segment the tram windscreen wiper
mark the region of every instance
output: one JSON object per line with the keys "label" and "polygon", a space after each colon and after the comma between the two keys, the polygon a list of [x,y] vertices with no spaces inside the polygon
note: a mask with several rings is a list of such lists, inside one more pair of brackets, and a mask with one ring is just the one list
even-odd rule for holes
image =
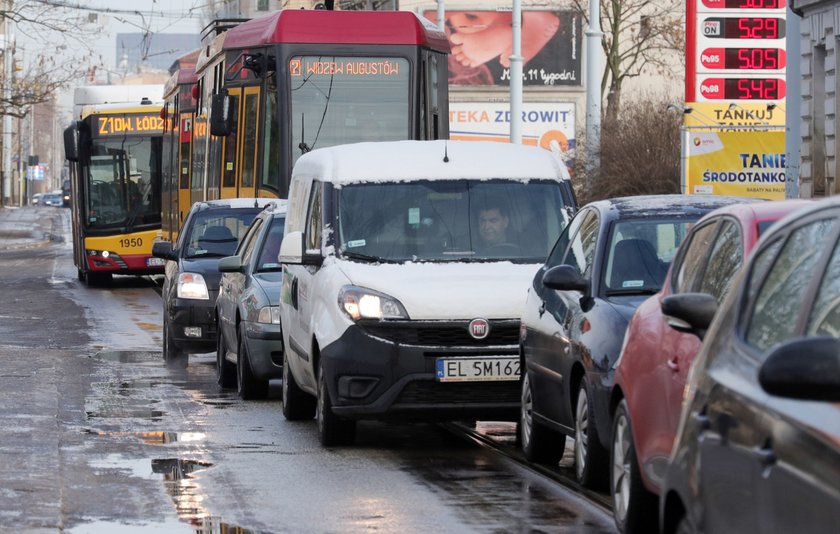
{"label": "tram windscreen wiper", "polygon": [[306,143],[305,138],[305,118],[304,113],[301,113],[301,141],[298,146],[301,151],[301,155],[311,151],[311,147]]}

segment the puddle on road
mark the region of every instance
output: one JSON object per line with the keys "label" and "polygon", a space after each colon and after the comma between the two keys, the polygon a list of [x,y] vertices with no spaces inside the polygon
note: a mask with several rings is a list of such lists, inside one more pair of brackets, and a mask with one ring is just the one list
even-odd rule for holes
{"label": "puddle on road", "polygon": [[178,458],[147,459],[129,459],[117,454],[111,454],[89,463],[93,469],[103,471],[112,470],[127,471],[132,476],[141,478],[162,480],[166,491],[175,506],[178,521],[170,520],[155,522],[130,523],[97,519],[92,518],[87,522],[68,528],[66,532],[77,534],[84,533],[100,534],[115,532],[178,532],[236,532],[240,534],[252,534],[253,531],[224,522],[218,517],[213,517],[203,506],[204,496],[200,483],[193,478],[193,473],[211,467],[212,463]]}
{"label": "puddle on road", "polygon": [[163,364],[163,360],[162,353],[158,351],[108,350],[100,350],[90,357],[97,360],[124,363],[147,363],[151,362]]}
{"label": "puddle on road", "polygon": [[195,432],[184,432],[180,433],[176,432],[154,431],[123,432],[119,431],[102,431],[90,429],[82,429],[83,433],[90,435],[120,439],[125,439],[138,440],[149,445],[166,445],[172,443],[194,443],[206,440],[206,434]]}

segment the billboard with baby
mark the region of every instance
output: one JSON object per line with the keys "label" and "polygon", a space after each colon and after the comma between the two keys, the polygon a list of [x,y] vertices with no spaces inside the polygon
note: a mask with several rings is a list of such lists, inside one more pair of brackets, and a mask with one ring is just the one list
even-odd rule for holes
{"label": "billboard with baby", "polygon": [[[507,86],[510,81],[510,57],[512,53],[512,13],[508,11],[445,11],[445,28],[452,50],[449,60],[449,84],[456,85]],[[578,86],[582,85],[581,68],[581,44],[582,40],[581,15],[571,11],[522,10],[521,48],[523,59],[523,83],[527,86]],[[433,22],[437,22],[437,11],[429,10],[424,12],[424,16]]]}

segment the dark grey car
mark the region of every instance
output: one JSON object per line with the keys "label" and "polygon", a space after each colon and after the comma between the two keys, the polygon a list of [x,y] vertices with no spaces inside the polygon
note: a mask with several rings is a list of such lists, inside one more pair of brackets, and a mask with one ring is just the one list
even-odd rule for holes
{"label": "dark grey car", "polygon": [[177,367],[186,366],[188,354],[211,352],[216,348],[216,337],[215,304],[221,275],[218,269],[218,260],[232,254],[256,215],[269,203],[270,199],[239,198],[198,202],[193,205],[184,222],[174,245],[167,241],[153,243],[152,255],[167,260],[162,293],[164,311],[163,316],[163,355],[166,363]]}
{"label": "dark grey car", "polygon": [[807,207],[776,223],[762,238],[716,314],[714,297],[698,293],[670,296],[662,302],[663,313],[677,320],[673,324],[701,335],[708,331],[690,374],[677,437],[660,496],[660,518],[665,533],[749,533],[840,532],[840,404],[840,251],[840,200],[836,197]]}
{"label": "dark grey car", "polygon": [[221,259],[218,266],[222,274],[216,306],[216,317],[219,333],[217,343],[217,375],[219,384],[224,387],[236,386],[240,397],[244,399],[264,398],[268,394],[269,380],[282,377],[283,351],[279,309],[279,299],[283,276],[278,257],[285,222],[286,201],[278,200],[258,215],[237,248],[235,255]]}

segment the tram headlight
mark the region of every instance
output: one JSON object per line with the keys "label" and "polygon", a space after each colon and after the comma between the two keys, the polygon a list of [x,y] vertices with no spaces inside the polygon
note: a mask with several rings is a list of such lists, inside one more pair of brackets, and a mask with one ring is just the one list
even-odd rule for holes
{"label": "tram headlight", "polygon": [[201,274],[193,273],[181,273],[178,278],[177,291],[177,297],[186,299],[209,300],[209,293],[204,279]]}
{"label": "tram headlight", "polygon": [[257,322],[265,324],[280,324],[280,310],[279,306],[266,306],[259,310],[258,318]]}

